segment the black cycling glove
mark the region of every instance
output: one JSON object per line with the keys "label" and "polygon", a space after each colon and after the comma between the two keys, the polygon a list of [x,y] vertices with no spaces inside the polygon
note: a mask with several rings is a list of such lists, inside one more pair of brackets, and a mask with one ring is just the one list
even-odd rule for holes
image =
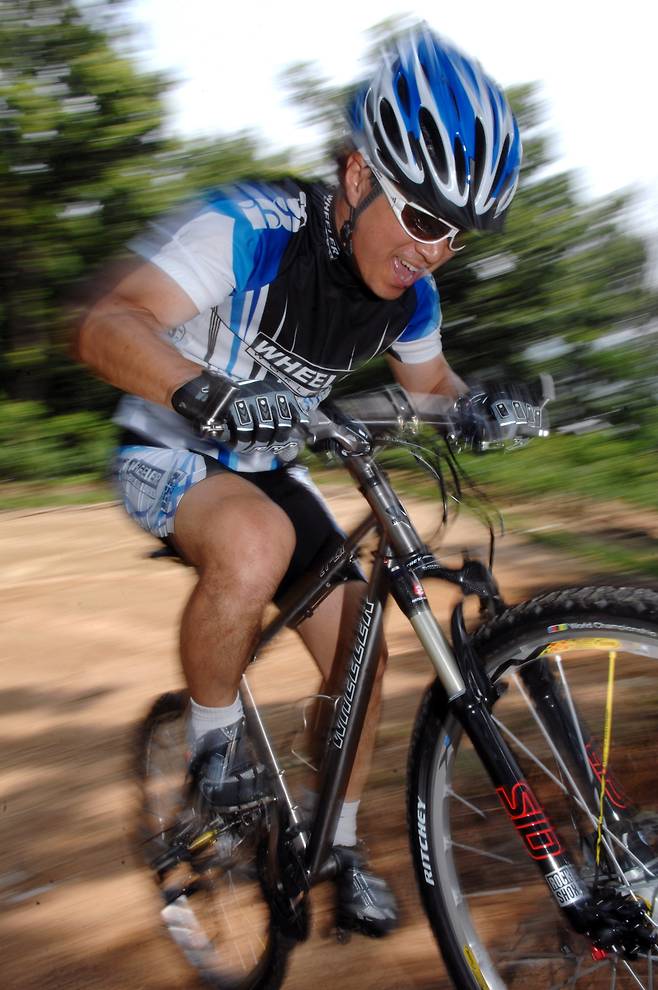
{"label": "black cycling glove", "polygon": [[466,395],[459,398],[455,406],[455,440],[480,452],[495,449],[502,449],[521,445],[531,438],[548,435],[549,429],[548,416],[544,408],[548,395],[538,402],[529,388],[523,385],[505,384],[491,384],[475,387]]}
{"label": "black cycling glove", "polygon": [[201,375],[180,387],[172,396],[172,407],[192,422],[202,437],[229,443],[237,452],[268,451],[281,455],[284,460],[291,459],[299,451],[299,442],[292,434],[296,425],[308,423],[308,417],[291,391],[278,383],[263,381],[234,382],[225,376],[205,370]]}

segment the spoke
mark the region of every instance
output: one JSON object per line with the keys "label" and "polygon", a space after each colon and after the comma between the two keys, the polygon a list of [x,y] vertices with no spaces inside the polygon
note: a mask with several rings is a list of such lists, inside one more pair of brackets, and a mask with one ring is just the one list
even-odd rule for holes
{"label": "spoke", "polygon": [[[545,740],[557,764],[569,783],[569,788],[527,747],[501,722],[493,715],[496,724],[513,739],[523,752],[567,795],[578,805],[596,830],[598,826],[598,820],[582,797],[570,772],[520,682],[517,673],[512,678],[532,717]],[[602,841],[615,868],[620,882],[628,886],[623,870],[612,850],[611,843],[615,844],[650,877],[654,874],[613,832],[607,830]]]}
{"label": "spoke", "polygon": [[649,952],[648,959],[647,973],[648,977],[648,990],[653,990],[654,985],[653,976],[653,955]]}
{"label": "spoke", "polygon": [[584,765],[588,768],[588,772],[592,783],[594,786],[595,780],[590,764],[584,739],[581,732],[580,721],[577,716],[576,711],[571,692],[563,667],[562,659],[560,655],[555,655],[555,661],[558,671],[574,728],[578,738]]}
{"label": "spoke", "polygon": [[[540,759],[499,719],[493,714],[494,722],[515,744],[526,756],[536,764],[549,779],[553,781],[558,788],[577,805],[586,816],[594,828],[596,828],[597,820],[578,792],[568,770],[563,764],[558,754],[556,758],[573,788],[571,791],[548,767],[544,762]],[[652,876],[651,871],[610,831],[602,840],[609,855],[617,870],[620,882],[625,883],[625,876],[613,852],[608,839],[615,843],[647,873]],[[547,742],[552,749],[552,743],[547,738]],[[528,703],[530,710],[534,714],[532,707]],[[522,695],[522,690],[519,686],[519,690]],[[542,729],[542,724],[538,723]]]}
{"label": "spoke", "polygon": [[504,888],[497,888],[484,891],[480,891],[469,893],[464,895],[465,900],[469,900],[479,898],[496,896],[522,892],[525,889],[519,885],[514,887]]}
{"label": "spoke", "polygon": [[638,977],[632,968],[627,961],[621,960],[623,966],[628,972],[639,987],[643,990],[647,990],[646,986]]}
{"label": "spoke", "polygon": [[449,844],[454,848],[456,848],[471,852],[483,857],[512,865],[516,864],[514,859],[482,850],[480,848],[456,842],[452,839]]}
{"label": "spoke", "polygon": [[582,969],[582,965],[584,956],[582,954],[577,957],[576,968],[574,973],[568,980],[553,985],[547,990],[561,990],[566,986],[575,986],[576,982],[582,978],[585,978],[604,967],[609,965],[607,961],[598,962],[586,969]]}
{"label": "spoke", "polygon": [[446,790],[446,794],[451,797],[452,797],[483,818],[487,819],[487,814],[457,793],[449,786]]}

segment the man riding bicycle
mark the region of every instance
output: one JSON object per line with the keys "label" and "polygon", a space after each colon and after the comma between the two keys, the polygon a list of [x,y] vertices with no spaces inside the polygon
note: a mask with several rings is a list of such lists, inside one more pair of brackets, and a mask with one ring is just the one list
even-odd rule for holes
{"label": "man riding bicycle", "polygon": [[[263,780],[245,739],[238,686],[261,626],[263,614],[337,537],[337,526],[305,471],[294,461],[300,449],[294,427],[330,393],[333,383],[385,351],[394,377],[409,392],[456,397],[467,390],[443,357],[440,333],[441,314],[434,273],[458,251],[461,231],[498,229],[516,189],[521,155],[518,126],[502,92],[473,61],[422,26],[386,52],[370,82],[359,90],[349,109],[352,145],[342,157],[338,188],[287,178],[277,182],[245,181],[211,191],[201,201],[159,222],[132,246],[139,260],[87,313],[77,336],[78,355],[98,374],[127,393],[115,414],[123,432],[116,460],[116,478],[126,510],[147,531],[170,542],[199,577],[183,613],[180,632],[182,666],[190,693],[190,786],[211,810],[238,804],[257,797]],[[396,924],[396,903],[387,885],[369,871],[357,847],[356,816],[377,726],[380,690],[376,688],[335,837],[341,919],[370,934],[384,934]],[[362,586],[359,569],[347,566],[333,591],[298,630],[326,682],[345,655],[339,631],[358,607]]]}

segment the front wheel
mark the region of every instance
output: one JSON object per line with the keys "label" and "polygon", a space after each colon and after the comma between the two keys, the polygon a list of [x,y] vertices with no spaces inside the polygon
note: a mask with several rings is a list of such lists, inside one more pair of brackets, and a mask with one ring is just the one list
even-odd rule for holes
{"label": "front wheel", "polygon": [[276,990],[283,981],[287,954],[291,946],[274,923],[261,869],[273,806],[267,802],[223,816],[202,817],[184,801],[187,696],[182,692],[161,695],[140,727],[137,745],[137,770],[142,792],[140,827],[142,852],[160,887],[163,904],[160,915],[168,931],[206,984],[218,990]]}
{"label": "front wheel", "polygon": [[[588,588],[550,593],[515,607],[483,626],[474,637],[475,650],[500,694],[492,710],[496,723],[588,886],[612,898],[620,894],[641,903],[649,929],[658,922],[658,735],[658,594],[642,589]],[[454,984],[467,990],[573,987],[577,990],[650,988],[658,976],[657,950],[638,952],[635,959],[614,951],[596,951],[588,940],[572,931],[548,890],[547,883],[527,855],[473,749],[447,705],[438,685],[432,686],[421,704],[410,751],[408,815],[413,854],[422,898]]]}

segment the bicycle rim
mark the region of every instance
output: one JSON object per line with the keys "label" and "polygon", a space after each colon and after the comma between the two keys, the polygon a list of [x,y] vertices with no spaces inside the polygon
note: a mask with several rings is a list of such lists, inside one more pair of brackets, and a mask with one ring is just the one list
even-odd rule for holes
{"label": "bicycle rim", "polygon": [[139,765],[143,795],[141,823],[143,853],[157,877],[164,903],[160,916],[170,935],[206,983],[220,990],[274,990],[283,978],[286,956],[282,939],[272,923],[271,913],[260,879],[259,859],[268,827],[269,808],[263,804],[226,817],[216,816],[202,820],[190,809],[186,809],[181,799],[186,766],[185,751],[185,697],[181,694],[161,697],[142,727],[139,751]]}
{"label": "bicycle rim", "polygon": [[[658,917],[658,796],[656,792],[658,688],[658,624],[594,614],[547,614],[532,622],[527,605],[497,638],[480,635],[480,642],[492,641],[481,658],[503,692],[493,710],[500,729],[578,867],[588,882],[642,899],[655,923]],[[427,874],[419,869],[423,897],[456,985],[474,988],[622,988],[658,986],[658,955],[645,953],[630,961],[615,953],[593,954],[591,942],[572,931],[550,895],[545,881],[525,852],[472,748],[453,718],[427,719],[424,740],[416,741],[416,758],[424,745],[427,755],[419,773],[417,797],[427,806]],[[540,662],[551,668],[578,730],[592,772],[578,779],[548,723],[545,708],[532,701],[521,672]],[[606,721],[610,750],[605,783],[605,814],[598,815]],[[609,693],[611,659],[614,672],[612,702]]]}

